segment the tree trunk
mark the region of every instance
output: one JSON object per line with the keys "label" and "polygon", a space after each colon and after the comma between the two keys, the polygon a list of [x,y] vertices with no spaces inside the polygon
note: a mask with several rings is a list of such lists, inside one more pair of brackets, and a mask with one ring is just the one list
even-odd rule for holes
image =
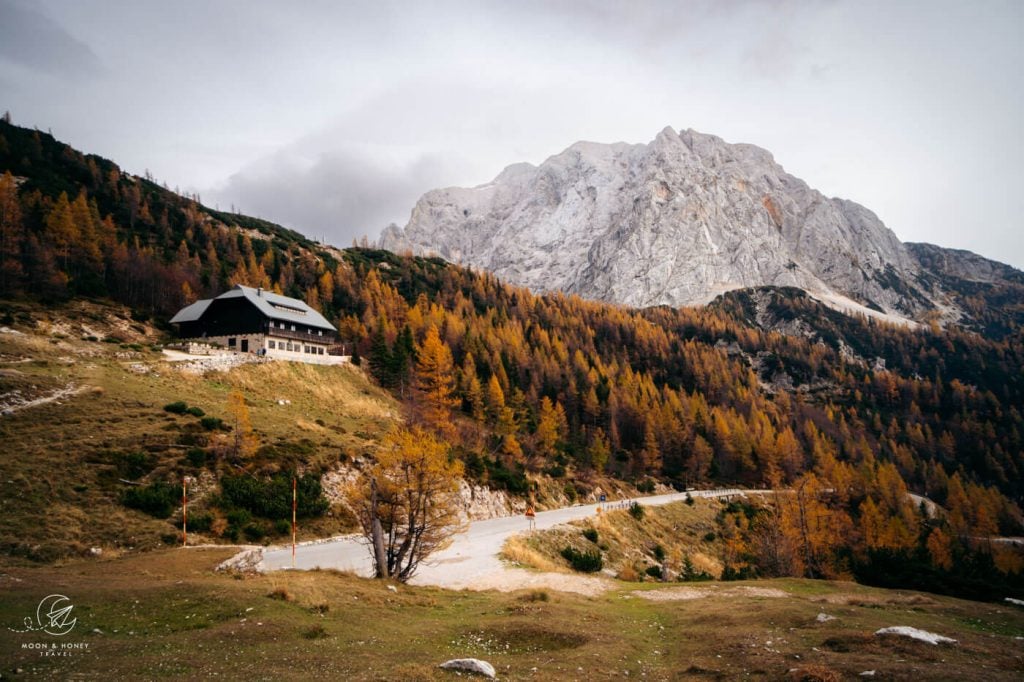
{"label": "tree trunk", "polygon": [[385,578],[389,577],[388,572],[389,566],[385,546],[383,530],[378,513],[378,499],[376,482],[371,480],[371,532],[376,568],[376,577],[381,578]]}

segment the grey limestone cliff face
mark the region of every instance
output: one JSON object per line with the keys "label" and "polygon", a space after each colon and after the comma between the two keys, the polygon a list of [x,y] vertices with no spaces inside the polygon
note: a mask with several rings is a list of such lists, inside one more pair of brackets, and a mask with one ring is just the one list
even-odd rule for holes
{"label": "grey limestone cliff face", "polygon": [[540,291],[558,290],[631,306],[704,304],[728,290],[766,285],[799,287],[813,293],[846,297],[886,313],[914,317],[933,307],[935,293],[921,278],[921,263],[873,213],[854,202],[826,197],[783,170],[769,152],[749,144],[730,144],[715,136],[666,128],[649,145],[579,143],[537,166],[518,164],[506,168],[492,183],[473,188],[449,188],[428,192],[418,201],[404,230],[392,225],[382,235],[381,245],[389,250],[438,255],[450,261],[491,271],[509,282]]}

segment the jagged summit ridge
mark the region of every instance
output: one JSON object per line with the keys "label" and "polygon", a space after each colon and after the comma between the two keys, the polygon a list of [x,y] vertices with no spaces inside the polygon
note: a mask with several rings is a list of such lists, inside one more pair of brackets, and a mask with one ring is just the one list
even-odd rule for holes
{"label": "jagged summit ridge", "polygon": [[418,201],[405,228],[388,227],[380,240],[384,248],[439,255],[450,261],[489,270],[509,281],[540,291],[559,290],[632,306],[705,304],[727,290],[766,285],[799,287],[813,293],[851,298],[869,307],[903,316],[914,316],[934,306],[931,290],[920,281],[920,263],[873,212],[851,201],[826,197],[784,170],[767,150],[748,144],[730,144],[713,135],[664,128],[649,144],[579,142],[537,166],[522,163],[509,166],[490,183],[474,188],[452,188],[430,191]]}

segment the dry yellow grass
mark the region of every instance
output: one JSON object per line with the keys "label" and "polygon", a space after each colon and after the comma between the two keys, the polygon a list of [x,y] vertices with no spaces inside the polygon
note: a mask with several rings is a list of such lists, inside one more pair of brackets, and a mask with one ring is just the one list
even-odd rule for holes
{"label": "dry yellow grass", "polygon": [[[504,551],[524,565],[536,567],[552,565],[561,570],[569,570],[567,562],[561,557],[561,550],[570,546],[581,551],[594,551],[595,544],[583,536],[584,529],[591,528],[597,531],[597,545],[601,550],[605,568],[612,570],[623,580],[645,579],[646,567],[665,564],[673,575],[680,573],[686,556],[698,572],[705,572],[716,578],[721,576],[724,566],[719,558],[720,540],[704,538],[716,529],[715,517],[721,507],[720,502],[697,498],[692,506],[681,502],[662,506],[646,507],[643,519],[638,521],[625,510],[609,511],[595,518],[516,538],[508,543]],[[657,559],[655,548],[660,546],[666,556],[662,562]]]}
{"label": "dry yellow grass", "polygon": [[[224,434],[203,429],[195,416],[165,413],[163,406],[181,400],[211,416],[229,421],[228,396],[236,388],[244,393],[259,445],[265,449],[253,464],[264,473],[296,467],[316,472],[372,450],[379,435],[391,428],[399,412],[397,404],[358,369],[342,366],[326,367],[280,362],[243,366],[230,371],[197,376],[175,370],[161,353],[139,343],[158,341],[151,328],[133,323],[120,308],[97,306],[16,313],[18,334],[0,333],[0,396],[21,400],[42,397],[69,386],[89,388],[66,398],[21,410],[0,420],[0,442],[4,443],[6,456],[0,459],[0,510],[4,515],[0,544],[9,554],[47,561],[87,554],[94,545],[108,554],[128,548],[145,549],[176,541],[179,527],[122,506],[119,499],[128,485],[120,479],[180,481],[182,474],[203,475],[212,486],[226,464],[216,461],[215,451]],[[301,536],[328,535],[348,530],[352,518],[337,514],[300,525]],[[152,462],[144,473],[127,474],[118,464],[127,454],[143,452]],[[208,450],[207,466],[196,470],[184,456],[197,442]],[[116,334],[126,344],[84,339],[86,332],[99,339]]]}
{"label": "dry yellow grass", "polygon": [[562,572],[566,570],[563,564],[557,563],[542,552],[531,546],[527,537],[520,535],[515,535],[508,539],[502,548],[500,557],[505,560],[524,567],[532,568],[543,571]]}

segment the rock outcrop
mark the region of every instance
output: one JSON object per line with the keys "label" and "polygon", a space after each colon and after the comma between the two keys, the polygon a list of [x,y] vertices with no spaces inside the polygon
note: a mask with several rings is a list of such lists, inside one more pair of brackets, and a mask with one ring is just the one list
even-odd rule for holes
{"label": "rock outcrop", "polygon": [[[824,196],[782,169],[769,152],[749,144],[729,144],[715,136],[666,128],[648,145],[577,143],[538,166],[522,163],[507,167],[492,183],[473,188],[453,188],[430,191],[419,200],[405,229],[392,225],[382,235],[381,246],[394,251],[407,250],[494,272],[505,280],[540,292],[558,290],[590,298],[635,306],[705,304],[724,291],[764,285],[799,287],[843,308],[842,299],[852,299],[869,309],[902,317],[921,317],[925,312],[943,306],[943,295],[934,280],[923,276],[918,253],[940,261],[942,253],[912,252],[869,210],[853,202]],[[986,264],[959,256],[946,258],[960,268],[986,270]]]}

